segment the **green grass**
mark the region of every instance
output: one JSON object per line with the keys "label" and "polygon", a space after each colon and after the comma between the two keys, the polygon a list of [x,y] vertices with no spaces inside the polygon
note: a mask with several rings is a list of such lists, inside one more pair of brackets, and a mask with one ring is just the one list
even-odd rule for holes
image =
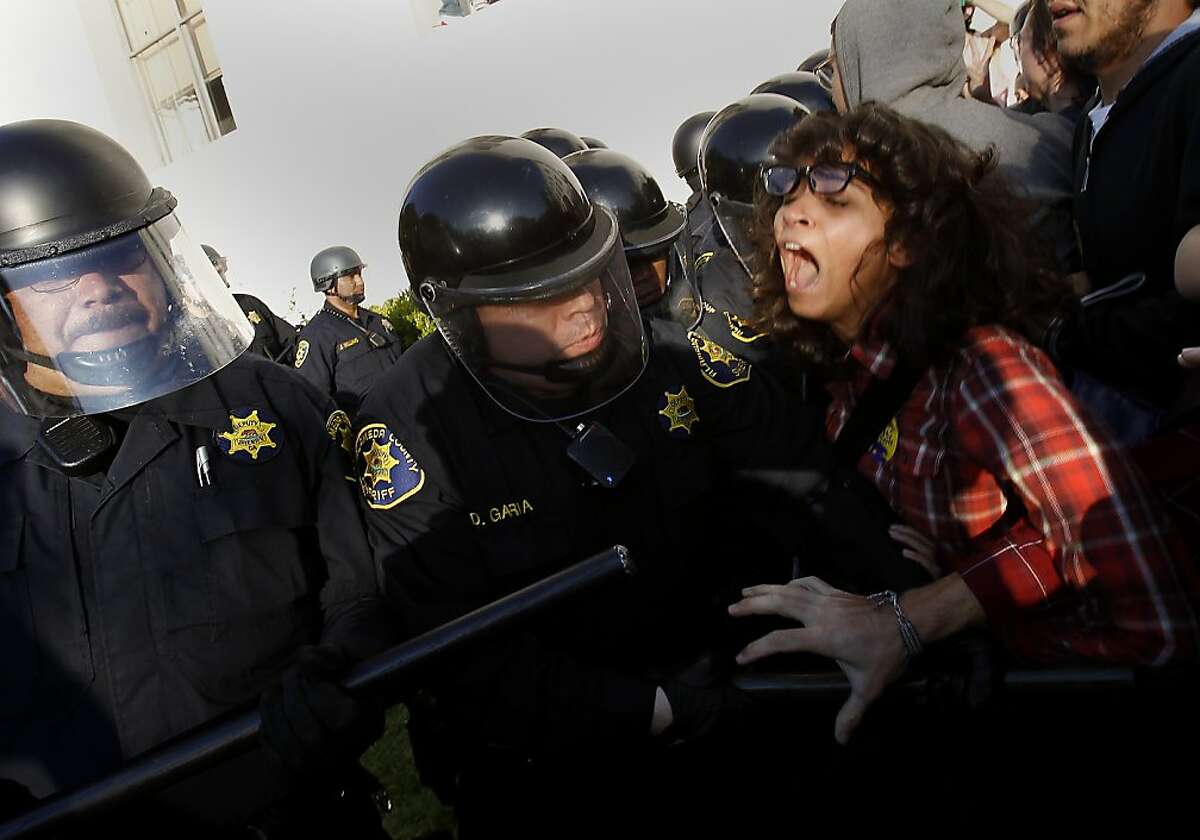
{"label": "green grass", "polygon": [[377,777],[389,793],[393,806],[392,812],[384,817],[384,827],[396,840],[412,840],[435,830],[455,831],[456,825],[453,810],[443,806],[434,793],[419,783],[407,732],[408,710],[402,705],[397,705],[387,712],[385,735],[365,753],[362,759],[363,766]]}

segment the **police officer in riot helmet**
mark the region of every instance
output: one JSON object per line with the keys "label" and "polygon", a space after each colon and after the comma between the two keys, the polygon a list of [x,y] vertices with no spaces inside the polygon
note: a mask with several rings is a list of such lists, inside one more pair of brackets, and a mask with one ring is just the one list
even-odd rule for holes
{"label": "police officer in riot helmet", "polygon": [[[586,597],[430,678],[432,701],[414,706],[411,729],[418,765],[439,794],[457,807],[462,835],[583,836],[607,829],[687,824],[684,802],[736,803],[736,786],[752,775],[716,747],[745,720],[746,699],[729,687],[722,670],[731,660],[717,649],[726,624],[718,593],[741,564],[792,557],[742,518],[754,474],[769,465],[790,511],[818,478],[811,468],[825,456],[820,416],[714,342],[669,322],[641,317],[626,255],[676,236],[682,218],[642,183],[642,206],[658,210],[622,231],[612,210],[589,197],[570,165],[521,137],[484,136],[454,145],[417,171],[401,204],[398,241],[411,285],[439,330],[418,342],[381,379],[360,407],[357,464],[372,547],[409,632],[416,633],[611,544],[627,544],[640,571],[628,585]],[[641,167],[604,155],[632,183]],[[765,503],[760,508],[791,528],[798,520]],[[576,155],[575,166],[601,158],[595,150]]]}
{"label": "police officer in riot helmet", "polygon": [[[705,128],[716,112],[712,111],[705,111],[690,116],[679,125],[672,138],[672,156],[677,176],[684,180],[693,191],[693,197],[702,192],[699,176],[699,160],[700,140]],[[689,206],[693,202],[689,198]]]}
{"label": "police officer in riot helmet", "polygon": [[331,682],[340,668],[389,640],[374,570],[345,478],[349,422],[332,404],[285,369],[244,352],[254,332],[202,249],[187,237],[175,215],[175,197],[150,183],[136,161],[111,138],[75,122],[36,120],[0,126],[0,507],[0,658],[6,668],[0,694],[0,779],[38,799],[99,779],[135,756],[246,703],[261,702],[265,748],[212,770],[118,816],[117,827],[137,835],[208,836],[219,830],[264,820],[288,830],[348,821],[366,833],[379,832],[378,816],[365,797],[336,798],[382,717]]}
{"label": "police officer in riot helmet", "polygon": [[808,72],[816,74],[827,63],[829,56],[829,51],[826,47],[813,53],[804,59],[796,68],[797,72]]}
{"label": "police officer in riot helmet", "polygon": [[586,144],[588,149],[605,149],[609,148],[607,143],[599,139],[593,137],[580,135],[580,139]]}
{"label": "police officer in riot helmet", "polygon": [[584,150],[590,147],[586,141],[578,135],[564,129],[549,127],[530,129],[519,136],[523,138],[530,140],[553,152],[558,158],[563,158],[570,154]]}
{"label": "police officer in riot helmet", "polygon": [[783,95],[800,103],[811,113],[824,111],[837,112],[832,96],[816,74],[809,72],[797,71],[780,74],[761,83],[752,90],[750,94],[771,93]]}
{"label": "police officer in riot helmet", "polygon": [[301,375],[323,392],[331,395],[340,407],[353,417],[359,404],[378,376],[399,358],[404,347],[389,320],[360,305],[365,298],[364,270],[366,266],[355,250],[346,246],[332,246],[319,251],[310,262],[310,274],[315,292],[325,294],[325,305],[301,330],[294,363]]}
{"label": "police officer in riot helmet", "polygon": [[612,212],[617,221],[638,304],[645,314],[661,313],[665,317],[679,316],[679,320],[690,326],[696,322],[696,297],[687,274],[690,264],[686,248],[686,237],[680,238],[687,220],[682,207],[665,199],[657,183],[649,171],[628,156],[606,149],[590,149],[572,154],[563,159],[578,179],[592,204],[604,207]]}
{"label": "police officer in riot helmet", "polygon": [[[233,296],[249,322],[253,325],[255,334],[249,351],[285,365],[293,364],[297,338],[297,329],[285,320],[275,315],[265,303],[255,296],[246,293],[234,292]],[[201,243],[201,247],[228,288],[228,258],[221,254],[211,245]]]}
{"label": "police officer in riot helmet", "polygon": [[761,166],[771,159],[771,145],[775,138],[809,113],[806,105],[774,92],[750,95],[721,109],[709,122],[700,143],[699,168],[705,197],[712,209],[715,223],[695,249],[695,277],[704,308],[701,329],[716,341],[754,362],[771,366],[780,377],[793,377],[794,364],[783,364],[769,338],[750,325],[754,315],[750,289],[754,248],[752,236],[753,200]]}
{"label": "police officer in riot helmet", "polygon": [[693,253],[697,253],[696,248],[709,232],[713,224],[711,208],[704,199],[699,176],[699,158],[700,140],[709,121],[715,115],[715,111],[705,111],[687,118],[676,130],[672,139],[672,156],[677,176],[684,180],[692,191],[685,204],[689,245]]}

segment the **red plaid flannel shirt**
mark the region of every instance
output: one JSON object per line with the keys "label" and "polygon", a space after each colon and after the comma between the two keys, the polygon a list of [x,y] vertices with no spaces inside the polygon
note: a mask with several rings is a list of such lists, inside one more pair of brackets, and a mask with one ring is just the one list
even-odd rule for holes
{"label": "red plaid flannel shirt", "polygon": [[[1040,662],[1082,657],[1113,662],[1150,663],[1194,659],[1200,649],[1194,606],[1194,575],[1176,537],[1157,511],[1149,487],[1106,433],[1081,412],[1047,357],[1013,332],[993,326],[972,329],[950,363],[928,370],[897,415],[898,441],[890,459],[883,448],[862,458],[858,469],[875,483],[900,517],[938,543],[938,562],[945,573],[958,572],[980,602],[994,631],[1018,654]],[[858,362],[850,380],[834,383],[826,427],[834,439],[873,376],[886,380],[896,363],[894,349],[877,337],[853,346],[849,358]]]}

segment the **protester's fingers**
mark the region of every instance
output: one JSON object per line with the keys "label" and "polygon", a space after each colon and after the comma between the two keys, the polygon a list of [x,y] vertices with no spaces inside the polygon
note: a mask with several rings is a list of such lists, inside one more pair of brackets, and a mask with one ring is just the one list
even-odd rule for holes
{"label": "protester's fingers", "polygon": [[847,745],[861,722],[870,704],[867,699],[856,691],[853,691],[839,711],[835,723],[835,739],[843,746]]}
{"label": "protester's fingers", "polygon": [[808,601],[816,596],[811,593],[800,591],[786,591],[780,586],[778,591],[767,592],[747,597],[729,606],[728,610],[729,614],[736,617],[743,617],[751,615],[777,615],[803,622],[808,612]]}
{"label": "protester's fingers", "polygon": [[820,635],[806,627],[774,631],[750,643],[736,656],[737,664],[745,665],[775,654],[801,652],[823,653]]}
{"label": "protester's fingers", "polygon": [[932,557],[922,552],[909,549],[905,549],[901,555],[919,565],[935,577],[939,575],[940,571]]}
{"label": "protester's fingers", "polygon": [[807,577],[795,579],[788,584],[790,586],[815,592],[826,595],[846,594],[815,576],[807,576]]}
{"label": "protester's fingers", "polygon": [[773,593],[778,592],[784,589],[784,585],[776,584],[764,584],[747,587],[741,590],[742,597],[752,597],[758,595]]}

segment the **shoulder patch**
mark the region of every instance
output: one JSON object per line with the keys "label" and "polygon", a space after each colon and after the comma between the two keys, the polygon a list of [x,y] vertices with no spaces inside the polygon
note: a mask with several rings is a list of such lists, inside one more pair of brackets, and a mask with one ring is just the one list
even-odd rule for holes
{"label": "shoulder patch", "polygon": [[326,430],[332,440],[349,454],[353,456],[354,442],[352,431],[352,425],[348,415],[345,411],[338,409],[331,413],[327,419]]}
{"label": "shoulder patch", "polygon": [[727,388],[749,380],[752,369],[752,365],[699,333],[690,331],[688,337],[696,356],[702,374],[706,380],[718,387]]}
{"label": "shoulder patch", "polygon": [[282,430],[277,422],[272,422],[269,415],[260,416],[260,409],[231,412],[229,416],[229,429],[224,431],[220,429],[214,431],[214,440],[219,449],[232,460],[247,463],[261,463],[271,459],[280,451],[283,440]]}
{"label": "shoulder patch", "polygon": [[681,386],[678,393],[673,393],[668,389],[659,401],[659,409],[658,414],[663,418],[662,422],[669,434],[678,437],[690,437],[692,428],[700,419],[696,411],[694,401],[688,393],[685,385]]}
{"label": "shoulder patch", "polygon": [[724,314],[727,322],[729,331],[732,337],[737,340],[747,344],[755,342],[765,337],[765,333],[758,332],[754,329],[749,321],[726,311]]}
{"label": "shoulder patch", "polygon": [[879,463],[890,462],[894,456],[898,445],[899,430],[897,421],[894,416],[878,437],[877,441],[873,443],[869,449],[871,456]]}
{"label": "shoulder patch", "polygon": [[360,468],[359,481],[364,500],[371,509],[387,510],[410,498],[422,489],[425,481],[425,475],[413,456],[385,425],[380,423],[370,423],[363,427],[357,437],[355,445],[356,459]]}
{"label": "shoulder patch", "polygon": [[251,310],[246,313],[247,320],[254,325],[258,325],[262,323],[262,318],[256,310]]}
{"label": "shoulder patch", "polygon": [[360,343],[360,337],[356,336],[338,344],[336,348],[337,352],[340,352],[350,348]]}
{"label": "shoulder patch", "polygon": [[305,339],[300,339],[297,346],[296,354],[294,363],[294,367],[298,369],[302,366],[307,357],[309,350],[309,342]]}

